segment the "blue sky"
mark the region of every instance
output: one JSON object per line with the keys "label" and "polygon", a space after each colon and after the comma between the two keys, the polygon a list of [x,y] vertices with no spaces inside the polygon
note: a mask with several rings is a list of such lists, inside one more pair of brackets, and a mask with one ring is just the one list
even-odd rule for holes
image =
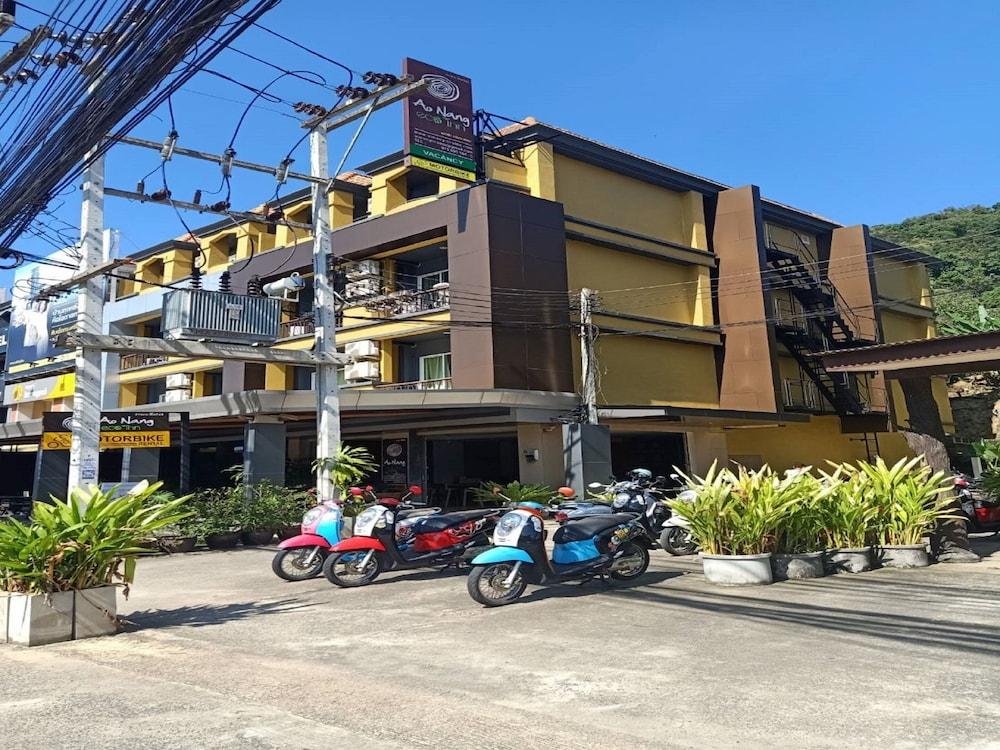
{"label": "blue sky", "polygon": [[[413,56],[472,77],[477,107],[512,117],[531,116],[730,185],[758,184],[766,196],[848,223],[878,224],[946,207],[1000,202],[1000,138],[1000,56],[996,51],[1000,3],[969,0],[957,3],[919,1],[758,2],[674,0],[665,2],[530,2],[426,4],[393,0],[365,3],[286,0],[264,20],[267,25],[356,69],[398,71],[403,56]],[[202,73],[173,102],[183,146],[219,152],[226,147],[249,93],[231,84]],[[285,104],[262,102],[252,110],[234,144],[240,158],[277,164],[301,133]],[[142,206],[111,200],[106,223],[124,230],[124,253],[182,233],[184,228],[170,208]],[[344,79],[337,68],[253,29],[236,46],[286,67],[319,72],[335,85]],[[400,148],[402,115],[396,106],[374,117],[348,164],[356,164]],[[157,154],[119,145],[109,159],[108,184],[133,189],[140,176],[158,166]],[[208,193],[219,186],[219,172],[212,165],[176,160],[166,171],[175,197],[189,200],[196,187]],[[276,72],[228,51],[211,66],[252,86],[264,86]],[[250,206],[271,197],[274,180],[239,173],[233,183],[233,205]],[[269,89],[284,99],[331,103],[328,90],[286,78]],[[160,141],[169,126],[165,110],[143,125],[136,133]],[[75,194],[57,212],[69,222],[78,221]],[[334,162],[350,134],[343,132],[330,143]],[[214,221],[210,216],[185,215],[189,227]],[[26,237],[19,246],[37,252],[47,245]],[[157,171],[145,181],[148,192],[160,186]],[[296,168],[307,169],[307,152],[298,150]],[[18,19],[28,26],[41,20],[25,12]],[[34,0],[33,7],[51,8],[52,0]]]}

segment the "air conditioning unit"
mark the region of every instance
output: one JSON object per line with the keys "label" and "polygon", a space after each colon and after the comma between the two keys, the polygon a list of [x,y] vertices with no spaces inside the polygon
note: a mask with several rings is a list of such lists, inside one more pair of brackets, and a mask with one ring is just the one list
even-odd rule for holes
{"label": "air conditioning unit", "polygon": [[345,378],[348,382],[367,381],[374,381],[379,379],[380,375],[379,361],[365,361],[346,365],[345,368]]}
{"label": "air conditioning unit", "polygon": [[380,376],[380,351],[378,342],[370,339],[344,344],[344,353],[356,361],[345,366],[345,379],[350,382],[374,380],[378,380]]}
{"label": "air conditioning unit", "polygon": [[275,342],[278,337],[281,315],[281,300],[277,298],[252,296],[197,289],[177,289],[164,294],[162,312],[162,331],[165,339],[204,340],[240,344],[267,344]]}
{"label": "air conditioning unit", "polygon": [[361,361],[378,361],[380,358],[380,348],[378,342],[371,340],[364,340],[345,344],[344,349],[344,353],[356,360]]}

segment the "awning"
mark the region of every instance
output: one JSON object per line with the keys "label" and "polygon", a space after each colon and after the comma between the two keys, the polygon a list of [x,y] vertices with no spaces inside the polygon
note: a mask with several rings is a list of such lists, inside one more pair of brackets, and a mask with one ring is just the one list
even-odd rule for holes
{"label": "awning", "polygon": [[1000,331],[985,332],[907,341],[866,347],[825,352],[818,355],[829,372],[882,372],[890,378],[920,377],[934,375],[1000,370]]}

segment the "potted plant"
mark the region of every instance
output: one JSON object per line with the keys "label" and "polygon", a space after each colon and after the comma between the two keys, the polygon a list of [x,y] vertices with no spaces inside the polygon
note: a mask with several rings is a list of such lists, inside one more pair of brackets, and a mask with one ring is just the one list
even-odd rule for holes
{"label": "potted plant", "polygon": [[283,497],[276,526],[279,539],[284,540],[300,534],[302,517],[315,503],[315,489],[306,490],[302,489],[289,490]]}
{"label": "potted plant", "polygon": [[158,502],[152,497],[161,484],[141,483],[124,495],[90,486],[74,489],[67,499],[34,503],[31,523],[12,520],[0,524],[0,588],[5,594],[0,611],[0,639],[31,646],[110,633],[117,629],[116,592],[121,586],[126,597],[134,575],[136,557],[157,530],[179,522],[184,517],[186,497]]}
{"label": "potted plant", "polygon": [[811,474],[809,468],[789,470],[798,477],[795,486],[798,498],[777,521],[775,532],[775,552],[771,560],[774,580],[782,580],[816,578],[824,575],[823,527],[824,521],[822,506],[826,499],[827,489],[818,479]]}
{"label": "potted plant", "polygon": [[268,546],[272,541],[280,521],[282,502],[287,490],[265,479],[254,485],[244,487],[244,499],[242,511],[242,525],[241,540],[245,546]]}
{"label": "potted plant", "polygon": [[241,493],[231,488],[204,490],[195,496],[195,511],[197,515],[196,529],[210,549],[231,549],[238,545],[240,538],[241,518],[243,506]]}
{"label": "potted plant", "polygon": [[504,485],[493,482],[485,482],[473,491],[476,500],[484,505],[496,505],[499,500],[505,498],[515,504],[526,502],[534,502],[542,504],[546,504],[550,502],[554,494],[552,488],[546,485],[526,483],[514,481]]}
{"label": "potted plant", "polygon": [[939,519],[948,517],[948,509],[951,499],[948,495],[953,481],[942,471],[934,473],[924,462],[922,456],[909,459],[902,459],[890,467],[879,456],[874,463],[860,462],[858,468],[867,478],[866,489],[880,510],[877,520],[876,541],[879,546],[879,560],[883,566],[902,568],[925,567],[931,563],[923,538]]}
{"label": "potted plant", "polygon": [[713,465],[704,477],[682,477],[689,488],[670,503],[672,510],[688,520],[692,536],[700,546],[704,573],[709,581],[722,585],[756,585],[772,583],[773,577],[770,560],[774,548],[776,527],[780,518],[797,499],[797,476],[779,477],[767,466],[758,471],[751,471],[741,466],[736,472]]}
{"label": "potted plant", "polygon": [[170,554],[177,553],[185,553],[194,551],[197,541],[197,520],[193,518],[188,518],[180,521],[176,524],[164,527],[155,534],[155,546],[159,551]]}
{"label": "potted plant", "polygon": [[354,519],[369,503],[364,497],[356,497],[349,492],[349,488],[356,485],[379,468],[370,452],[364,447],[341,445],[335,457],[317,460],[313,464],[314,471],[322,470],[330,473],[330,478],[343,502],[344,526],[344,534],[350,534],[353,530]]}
{"label": "potted plant", "polygon": [[872,565],[871,542],[872,530],[879,510],[866,489],[866,475],[850,464],[841,464],[830,474],[821,471],[822,481],[826,488],[826,499],[822,505],[825,537],[827,545],[826,561],[829,571],[857,573],[870,570]]}

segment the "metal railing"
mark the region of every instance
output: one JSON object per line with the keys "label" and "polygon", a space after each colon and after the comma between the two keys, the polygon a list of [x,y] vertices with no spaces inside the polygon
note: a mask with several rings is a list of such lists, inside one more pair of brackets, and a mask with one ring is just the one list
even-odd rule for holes
{"label": "metal railing", "polygon": [[364,306],[376,316],[386,318],[447,308],[450,302],[450,295],[448,288],[438,289],[416,290],[402,289],[378,295],[348,299],[348,305]]}
{"label": "metal railing", "polygon": [[374,388],[380,390],[438,390],[451,389],[453,380],[449,377],[438,379],[406,382],[400,383],[388,383],[375,385]]}
{"label": "metal railing", "polygon": [[152,365],[164,363],[170,358],[165,355],[141,353],[123,355],[120,357],[119,370],[129,370]]}
{"label": "metal railing", "polygon": [[788,408],[799,408],[818,411],[822,409],[823,399],[816,384],[811,380],[804,379],[782,378],[783,403]]}
{"label": "metal railing", "polygon": [[308,335],[312,335],[315,331],[315,320],[313,315],[306,315],[280,324],[278,338],[280,339],[293,338]]}
{"label": "metal railing", "polygon": [[807,319],[800,303],[792,297],[786,293],[776,293],[773,299],[773,312],[775,320],[778,324],[790,328],[794,328],[802,330],[807,330]]}

